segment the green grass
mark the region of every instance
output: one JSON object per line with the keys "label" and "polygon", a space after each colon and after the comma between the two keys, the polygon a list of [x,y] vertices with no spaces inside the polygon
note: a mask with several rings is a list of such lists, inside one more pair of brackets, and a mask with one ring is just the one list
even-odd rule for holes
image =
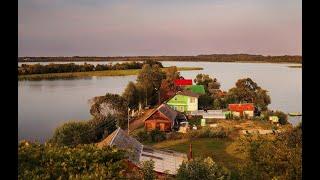
{"label": "green grass", "polygon": [[213,158],[215,162],[216,162],[226,167],[232,171],[234,171],[238,164],[242,162],[242,160],[234,156],[226,151],[227,146],[231,144],[232,142],[231,140],[227,139],[222,139],[202,138],[197,138],[199,139],[189,140],[190,139],[174,140],[164,141],[153,145],[154,148],[164,149],[168,149],[188,154],[189,150],[189,145],[191,142],[192,146],[193,156],[196,157],[207,157],[209,156]]}
{"label": "green grass", "polygon": [[[89,78],[93,76],[120,76],[137,75],[140,71],[140,69],[131,69],[127,70],[112,70],[98,71],[82,72],[78,72],[58,73],[54,73],[40,74],[24,75],[20,75],[18,76],[18,80],[46,80],[65,79],[70,79],[85,78]],[[178,71],[184,71],[197,70],[201,70],[204,68],[196,67],[178,67]],[[163,71],[167,68],[162,68]]]}

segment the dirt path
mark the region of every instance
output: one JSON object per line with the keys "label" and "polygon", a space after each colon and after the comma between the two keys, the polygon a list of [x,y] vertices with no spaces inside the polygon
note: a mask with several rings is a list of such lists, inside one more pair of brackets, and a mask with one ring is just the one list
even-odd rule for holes
{"label": "dirt path", "polygon": [[144,126],[144,119],[155,109],[149,109],[145,111],[142,116],[139,117],[130,121],[129,127],[130,131],[131,132],[136,129],[140,128],[140,127]]}

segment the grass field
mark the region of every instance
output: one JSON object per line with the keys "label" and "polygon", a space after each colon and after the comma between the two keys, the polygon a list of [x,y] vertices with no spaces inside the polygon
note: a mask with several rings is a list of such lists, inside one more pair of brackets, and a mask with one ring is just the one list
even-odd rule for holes
{"label": "grass field", "polygon": [[154,148],[163,149],[168,149],[173,150],[178,152],[187,153],[189,152],[189,147],[190,143],[192,144],[192,148],[193,156],[196,157],[207,157],[209,156],[213,158],[215,162],[216,162],[226,167],[232,171],[236,168],[237,164],[241,163],[242,161],[243,160],[238,157],[228,148],[232,143],[233,142],[228,139],[221,139],[203,138],[200,138],[192,140],[187,139],[171,140],[161,142],[153,145]]}
{"label": "grass field", "polygon": [[[18,80],[46,80],[65,79],[70,79],[83,78],[95,76],[121,76],[136,75],[139,73],[140,69],[130,69],[128,70],[110,70],[100,71],[80,72],[58,73],[39,74],[25,75],[20,75],[18,76]],[[204,68],[196,67],[178,67],[178,71],[184,71],[197,70],[201,70]],[[161,68],[164,70],[167,68]]]}

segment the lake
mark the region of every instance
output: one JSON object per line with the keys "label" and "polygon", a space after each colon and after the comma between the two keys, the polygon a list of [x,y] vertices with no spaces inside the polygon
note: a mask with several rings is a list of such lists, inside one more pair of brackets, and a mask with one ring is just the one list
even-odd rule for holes
{"label": "lake", "polygon": [[[105,95],[108,92],[121,94],[129,81],[135,81],[136,76],[108,77],[93,77],[84,79],[68,80],[18,81],[18,139],[36,140],[42,142],[51,137],[55,128],[67,121],[72,120],[87,120],[91,118],[88,100],[95,96]],[[203,70],[181,72],[182,77],[194,79],[197,74],[202,73],[208,74],[212,77],[216,77],[221,84],[221,90],[227,90],[234,86],[236,81],[241,78],[251,77],[256,83],[263,88],[268,90],[271,97],[271,103],[268,107],[273,110],[280,110],[286,112],[302,112],[302,68],[289,68],[288,66],[293,64],[252,63],[233,63],[211,62],[183,62],[165,61],[161,63],[165,66],[174,66],[203,67]],[[290,117],[289,120],[295,126],[301,119],[301,117]],[[110,62],[88,62],[91,64],[105,64]]]}

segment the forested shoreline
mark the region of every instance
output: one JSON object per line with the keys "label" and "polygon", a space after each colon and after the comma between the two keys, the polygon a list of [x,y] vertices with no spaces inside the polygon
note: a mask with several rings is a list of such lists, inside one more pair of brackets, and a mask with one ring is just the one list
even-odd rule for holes
{"label": "forested shoreline", "polygon": [[83,56],[61,57],[18,57],[18,62],[61,62],[92,61],[144,61],[148,60],[163,61],[192,61],[215,62],[256,62],[279,63],[302,63],[302,56],[294,55],[296,56],[283,55],[285,56],[265,56],[261,55],[239,54],[213,54],[209,55],[185,56],[117,56],[109,57],[87,56]]}

